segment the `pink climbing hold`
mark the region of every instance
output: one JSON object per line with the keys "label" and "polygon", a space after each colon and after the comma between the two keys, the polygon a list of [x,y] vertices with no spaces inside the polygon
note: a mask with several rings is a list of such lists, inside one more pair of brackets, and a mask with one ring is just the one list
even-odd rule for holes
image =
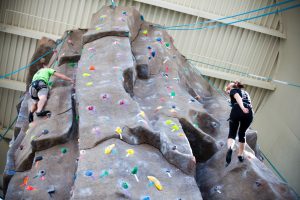
{"label": "pink climbing hold", "polygon": [[86,108],[90,111],[94,110],[94,106],[89,106]]}

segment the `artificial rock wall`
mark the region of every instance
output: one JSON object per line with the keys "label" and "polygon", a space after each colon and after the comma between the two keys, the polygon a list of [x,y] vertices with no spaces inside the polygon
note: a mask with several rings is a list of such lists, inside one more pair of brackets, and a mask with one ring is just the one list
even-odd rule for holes
{"label": "artificial rock wall", "polygon": [[[58,56],[53,55],[51,59],[55,60],[55,70],[77,79],[75,87],[64,81],[53,78],[48,102],[46,108],[52,111],[52,116],[44,118],[35,118],[34,122],[28,125],[27,119],[30,96],[26,93],[19,112],[18,131],[8,153],[8,159],[5,171],[6,199],[144,199],[295,199],[294,195],[287,186],[276,178],[255,155],[256,151],[256,133],[250,130],[247,137],[251,144],[247,149],[245,163],[239,163],[234,152],[232,163],[225,168],[226,141],[230,108],[227,101],[213,89],[177,50],[173,44],[173,40],[167,33],[144,21],[143,17],[133,7],[104,7],[94,15],[89,30],[73,30],[65,33],[62,43],[57,47]],[[197,100],[193,98],[197,95],[201,97]]]}

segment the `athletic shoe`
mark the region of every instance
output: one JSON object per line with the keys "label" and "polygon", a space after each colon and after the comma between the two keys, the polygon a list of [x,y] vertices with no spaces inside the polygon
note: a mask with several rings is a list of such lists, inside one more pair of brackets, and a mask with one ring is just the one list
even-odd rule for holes
{"label": "athletic shoe", "polygon": [[33,121],[34,117],[32,112],[30,112],[29,115],[28,120],[29,118],[29,123],[31,123]]}
{"label": "athletic shoe", "polygon": [[38,112],[35,114],[39,117],[46,116],[49,112],[50,114],[50,111],[44,110],[40,112]]}
{"label": "athletic shoe", "polygon": [[231,148],[229,148],[226,155],[226,160],[227,164],[230,164],[231,160],[232,152],[233,152]]}

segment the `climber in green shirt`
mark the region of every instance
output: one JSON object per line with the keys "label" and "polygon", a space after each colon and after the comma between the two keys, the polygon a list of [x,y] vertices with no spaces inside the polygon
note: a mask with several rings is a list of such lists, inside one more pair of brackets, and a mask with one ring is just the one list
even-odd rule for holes
{"label": "climber in green shirt", "polygon": [[[52,75],[53,75],[61,79],[72,82],[74,85],[74,81],[70,78],[66,76],[63,74],[56,72],[55,70],[48,67],[49,66],[51,66],[54,61],[53,59],[53,62],[47,66],[48,65],[43,64],[43,68],[39,69],[35,74],[33,77],[32,82],[29,88],[29,92],[33,101],[33,103],[30,109],[29,118],[29,122],[33,122],[33,115],[35,111],[38,117],[45,116],[51,111],[43,110],[43,109],[47,101],[49,90],[49,80]],[[46,61],[42,57],[41,62],[43,63]]]}

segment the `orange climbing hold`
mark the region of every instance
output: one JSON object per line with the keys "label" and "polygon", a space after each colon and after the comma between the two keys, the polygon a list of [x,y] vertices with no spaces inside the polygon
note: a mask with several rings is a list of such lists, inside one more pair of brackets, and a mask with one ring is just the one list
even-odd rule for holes
{"label": "orange climbing hold", "polygon": [[94,66],[90,66],[89,69],[89,70],[93,70],[91,71],[95,70],[95,67]]}

